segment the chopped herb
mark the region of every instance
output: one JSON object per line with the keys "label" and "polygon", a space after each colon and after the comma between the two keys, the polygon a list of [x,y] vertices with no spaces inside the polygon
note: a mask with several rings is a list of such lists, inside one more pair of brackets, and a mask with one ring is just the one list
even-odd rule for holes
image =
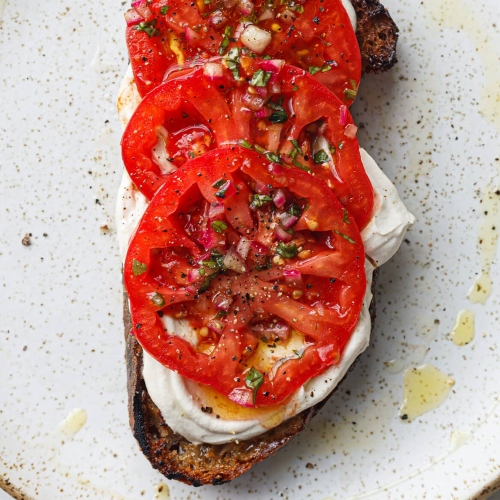
{"label": "chopped herb", "polygon": [[223,55],[229,45],[230,39],[229,39],[233,33],[233,27],[231,26],[226,26],[226,27],[223,34],[223,39],[219,47],[218,52],[221,55]]}
{"label": "chopped herb", "polygon": [[314,162],[320,164],[325,163],[329,161],[329,157],[327,153],[322,149],[321,149],[314,154],[313,158]]}
{"label": "chopped herb", "polygon": [[329,144],[329,149],[333,156],[336,152],[336,148],[333,144]]}
{"label": "chopped herb", "polygon": [[254,193],[252,201],[250,205],[250,208],[259,208],[270,202],[272,202],[272,197],[267,195],[255,194]]}
{"label": "chopped herb", "polygon": [[283,123],[287,121],[288,119],[288,115],[284,109],[280,110],[277,110],[272,113],[268,118],[271,123]]}
{"label": "chopped herb", "polygon": [[262,69],[258,69],[253,75],[251,81],[250,80],[250,85],[258,87],[265,87],[269,81],[272,75],[272,73],[263,71]]}
{"label": "chopped herb", "polygon": [[294,90],[294,92],[298,90],[300,88],[296,85],[294,85],[292,89],[293,92]]}
{"label": "chopped herb", "polygon": [[266,149],[261,146],[257,144],[255,144],[254,147],[255,151],[256,151],[261,154],[265,154],[266,153]]}
{"label": "chopped herb", "polygon": [[339,235],[345,239],[352,244],[356,244],[354,243],[356,242],[347,235],[346,234],[339,231],[335,229],[334,232],[335,233]]}
{"label": "chopped herb", "polygon": [[277,163],[282,163],[280,156],[274,153],[270,152],[269,151],[266,155],[267,158],[271,161]]}
{"label": "chopped herb", "polygon": [[350,100],[354,100],[356,97],[357,93],[355,90],[349,89],[344,89],[344,94],[346,99]]}
{"label": "chopped herb", "polygon": [[205,5],[209,5],[211,2],[211,0],[203,0],[203,2]]}
{"label": "chopped herb", "polygon": [[307,166],[299,162],[295,159],[293,159],[293,165],[302,170],[307,172],[311,172],[311,169]]}
{"label": "chopped herb", "polygon": [[145,273],[147,269],[147,265],[135,259],[133,259],[132,265],[132,269],[134,276],[139,276]]}
{"label": "chopped herb", "polygon": [[345,207],[343,210],[344,217],[343,215],[343,222],[350,224],[348,211],[347,210]]}
{"label": "chopped herb", "polygon": [[223,310],[219,310],[215,317],[216,319],[220,319],[228,315],[228,312]]}
{"label": "chopped herb", "polygon": [[162,15],[166,15],[170,8],[170,6],[162,6],[160,10],[160,12]]}
{"label": "chopped herb", "polygon": [[294,203],[288,208],[287,213],[294,216],[299,217],[302,215],[302,211],[298,204]]}
{"label": "chopped herb", "polygon": [[160,293],[156,292],[154,292],[150,297],[150,299],[153,303],[155,305],[158,307],[163,307],[165,306],[165,302],[164,298]]}
{"label": "chopped herb", "polygon": [[193,151],[189,151],[188,154],[190,157],[191,158],[195,158],[196,156],[194,152]]}
{"label": "chopped herb", "polygon": [[281,257],[286,258],[292,258],[296,256],[297,254],[297,249],[296,244],[287,245],[282,242],[280,242],[277,246],[276,251]]}
{"label": "chopped herb", "polygon": [[329,71],[333,68],[330,65],[326,64],[321,68],[321,71],[324,73]]}
{"label": "chopped herb", "polygon": [[239,65],[240,61],[239,54],[239,49],[236,47],[232,47],[225,58],[226,65],[231,72],[235,80],[239,79],[240,75],[239,70]]}
{"label": "chopped herb", "polygon": [[321,71],[322,68],[320,67],[314,66],[310,66],[308,69],[309,73],[312,75],[313,75]]}
{"label": "chopped herb", "polygon": [[341,140],[338,144],[338,149],[341,150],[343,149],[344,144]]}
{"label": "chopped herb", "polygon": [[225,184],[226,180],[223,179],[223,177],[212,184],[212,187],[217,188],[217,189],[221,187]]}
{"label": "chopped herb", "polygon": [[264,377],[262,373],[261,373],[252,366],[245,378],[245,382],[247,387],[253,390],[253,403],[255,406],[256,402],[257,392],[259,388],[260,388],[264,381]]}
{"label": "chopped herb", "polygon": [[304,350],[293,350],[293,351],[299,359],[303,357],[304,353]]}
{"label": "chopped herb", "polygon": [[253,148],[252,144],[247,141],[243,139],[242,138],[239,142],[240,145],[248,149],[252,150]]}
{"label": "chopped herb", "polygon": [[208,290],[214,278],[218,276],[219,274],[220,273],[216,272],[205,277],[205,278],[202,282],[199,289],[198,288],[198,293],[203,293]]}
{"label": "chopped herb", "polygon": [[227,228],[228,227],[226,223],[222,221],[218,220],[215,220],[217,221],[212,222],[211,226],[214,231],[218,233],[223,233]]}
{"label": "chopped herb", "polygon": [[136,30],[144,32],[150,37],[158,36],[162,33],[160,31],[156,29],[157,19],[153,19],[151,20],[142,22],[132,28]]}

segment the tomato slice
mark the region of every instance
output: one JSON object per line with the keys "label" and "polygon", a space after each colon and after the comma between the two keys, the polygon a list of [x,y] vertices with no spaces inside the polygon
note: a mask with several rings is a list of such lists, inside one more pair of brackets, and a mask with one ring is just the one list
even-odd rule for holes
{"label": "tomato slice", "polygon": [[347,13],[339,0],[299,0],[245,1],[210,0],[191,2],[184,0],[152,0],[146,9],[139,8],[143,17],[136,16],[136,24],[127,28],[126,37],[132,68],[139,92],[143,96],[162,82],[171,68],[219,55],[224,55],[234,47],[250,49],[260,54],[264,53],[274,58],[285,59],[288,63],[306,70],[333,92],[347,105],[351,104],[355,96],[361,73],[361,57],[358,43]]}
{"label": "tomato slice", "polygon": [[[141,102],[125,130],[122,141],[122,154],[125,165],[133,181],[149,199],[165,181],[169,173],[189,158],[224,144],[238,142],[246,147],[265,153],[274,161],[291,165],[324,179],[352,214],[360,228],[365,227],[371,217],[373,206],[373,190],[361,160],[355,127],[346,106],[304,70],[286,64],[281,60],[262,60],[240,55],[238,49],[233,50],[234,59],[224,58],[210,62],[186,76],[164,83],[149,93]],[[162,171],[158,158],[158,147],[164,157],[173,158]]]}
{"label": "tomato slice", "polygon": [[[208,385],[242,406],[266,406],[280,403],[312,377],[339,361],[343,349],[358,320],[366,287],[363,244],[356,223],[323,181],[300,170],[275,164],[264,156],[238,146],[216,149],[191,160],[169,177],[150,203],[131,241],[124,268],[124,279],[129,298],[134,333],[144,349],[164,365],[190,379]],[[166,327],[165,316],[189,324],[195,331],[195,341],[180,336]],[[260,240],[262,228],[271,234]]]}

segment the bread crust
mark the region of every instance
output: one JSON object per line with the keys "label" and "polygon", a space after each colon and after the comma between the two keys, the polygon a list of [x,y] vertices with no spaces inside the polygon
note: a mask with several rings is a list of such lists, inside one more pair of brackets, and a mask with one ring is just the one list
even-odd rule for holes
{"label": "bread crust", "polygon": [[376,0],[351,0],[357,16],[357,37],[360,48],[362,61],[362,69],[363,73],[376,73],[388,70],[397,62],[396,52],[399,30],[385,7]]}
{"label": "bread crust", "polygon": [[[142,349],[135,337],[130,334],[132,328],[128,305],[128,298],[124,293],[124,318],[126,349],[125,355],[127,366],[127,385],[129,401],[129,421],[134,436],[137,440],[143,453],[157,470],[169,479],[175,479],[194,486],[199,486],[208,484],[219,485],[228,482],[247,471],[253,465],[275,453],[307,425],[310,420],[321,408],[331,395],[321,402],[286,421],[262,435],[247,440],[219,445],[192,443],[173,431],[163,419],[162,415],[148,394],[142,374]],[[375,317],[375,302],[373,298],[369,309],[373,325]],[[379,271],[375,270],[372,283],[372,291]]]}

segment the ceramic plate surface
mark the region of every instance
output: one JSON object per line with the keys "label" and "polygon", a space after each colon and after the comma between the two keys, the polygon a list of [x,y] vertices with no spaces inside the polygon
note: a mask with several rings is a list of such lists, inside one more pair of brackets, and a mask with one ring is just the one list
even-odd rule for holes
{"label": "ceramic plate surface", "polygon": [[[122,167],[119,158],[120,128],[114,104],[119,83],[126,68],[123,22],[125,2],[0,0],[0,145],[0,311],[0,486],[17,498],[188,499],[362,499],[468,499],[493,492],[500,473],[500,370],[498,337],[500,321],[499,268],[496,257],[500,207],[500,102],[499,91],[500,3],[489,0],[386,0],[387,6],[401,30],[397,66],[387,74],[365,77],[354,110],[360,141],[399,188],[402,197],[418,219],[397,256],[381,269],[377,291],[378,315],[371,344],[337,392],[310,425],[283,450],[228,485],[195,489],[163,479],[140,453],[128,427],[121,307],[121,276],[113,212]],[[430,384],[438,388],[436,373],[442,373],[444,384],[436,408],[410,421],[401,419],[404,383],[423,364],[433,371]],[[451,335],[459,312],[473,329],[462,327]],[[468,345],[457,346],[460,335]]]}

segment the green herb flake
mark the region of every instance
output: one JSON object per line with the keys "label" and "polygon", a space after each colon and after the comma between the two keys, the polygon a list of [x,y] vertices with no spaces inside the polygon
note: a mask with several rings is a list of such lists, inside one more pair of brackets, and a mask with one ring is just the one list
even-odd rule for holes
{"label": "green herb flake", "polygon": [[300,88],[296,85],[295,84],[292,88],[293,93],[294,92],[298,90]]}
{"label": "green herb flake", "polygon": [[168,12],[170,8],[170,6],[163,6],[160,8],[160,12],[162,15],[166,15]]}
{"label": "green herb flake", "polygon": [[142,22],[132,28],[136,30],[144,32],[150,37],[158,36],[162,33],[160,31],[156,29],[157,19],[153,19],[151,20]]}
{"label": "green herb flake", "polygon": [[271,161],[277,163],[282,163],[282,161],[279,155],[276,154],[271,152],[267,152],[266,157]]}
{"label": "green herb flake", "polygon": [[269,81],[272,75],[272,73],[263,71],[262,69],[258,69],[253,75],[251,81],[250,80],[250,85],[257,87],[265,87]]}
{"label": "green herb flake", "polygon": [[304,350],[293,350],[293,351],[296,355],[298,359],[301,359],[302,358],[304,354]]}
{"label": "green herb flake", "polygon": [[135,259],[133,259],[132,265],[132,269],[134,276],[139,276],[145,273],[147,269],[147,265]]}
{"label": "green herb flake", "polygon": [[329,161],[329,157],[327,153],[322,149],[321,149],[314,154],[313,158],[314,162],[320,164],[325,163]]}
{"label": "green herb flake", "polygon": [[151,303],[152,301],[154,305],[160,308],[165,306],[165,302],[164,298],[160,293],[156,292],[154,292],[150,297]]}
{"label": "green herb flake", "polygon": [[241,146],[246,148],[250,150],[253,150],[253,148],[252,144],[247,141],[243,139],[240,139],[239,143]]}
{"label": "green herb flake", "polygon": [[356,242],[347,235],[346,234],[339,231],[335,229],[334,232],[334,233],[339,235],[349,242],[349,243],[354,244]]}
{"label": "green herb flake", "polygon": [[217,181],[212,184],[212,187],[219,189],[221,187],[225,184],[226,180],[225,180],[222,178],[221,178],[217,180]]}
{"label": "green herb flake", "polygon": [[235,80],[238,80],[240,78],[239,67],[240,59],[239,55],[240,55],[238,47],[234,47],[229,50],[227,55],[224,59],[226,64],[228,68],[231,72]]}
{"label": "green herb flake", "polygon": [[302,170],[307,172],[311,172],[311,169],[307,166],[299,162],[295,159],[292,160],[293,165]]}
{"label": "green herb flake", "polygon": [[261,154],[265,154],[266,153],[266,149],[261,146],[257,144],[255,144],[254,147],[255,151]]}
{"label": "green herb flake", "polygon": [[250,205],[250,208],[259,208],[263,206],[268,203],[272,202],[272,200],[273,200],[271,196],[258,194],[254,194],[253,197],[252,201]]}
{"label": "green herb flake", "polygon": [[262,385],[264,381],[264,377],[262,373],[261,373],[252,366],[245,378],[245,383],[247,387],[253,390],[253,403],[255,406],[256,402],[257,392]]}
{"label": "green herb flake", "polygon": [[321,71],[322,71],[322,67],[314,66],[310,66],[308,69],[309,73],[312,75],[313,75]]}
{"label": "green herb flake", "polygon": [[272,123],[284,123],[289,119],[288,115],[284,109],[280,110],[278,110],[273,112],[268,118],[268,120]]}
{"label": "green herb flake", "polygon": [[214,231],[218,233],[223,233],[227,228],[228,227],[226,223],[222,221],[218,220],[215,220],[217,221],[212,222],[211,226]]}
{"label": "green herb flake", "polygon": [[348,212],[346,208],[343,208],[343,222],[349,224],[350,224],[349,216]]}
{"label": "green herb flake", "polygon": [[354,100],[356,98],[357,92],[356,90],[348,89],[344,89],[344,94],[346,99],[350,100]]}
{"label": "green herb flake", "polygon": [[282,242],[281,242],[276,246],[276,251],[281,257],[286,258],[292,258],[296,256],[297,254],[297,249],[296,244],[287,245]]}
{"label": "green herb flake", "polygon": [[338,149],[341,150],[342,150],[344,146],[344,142],[340,141],[338,144]]}
{"label": "green herb flake", "polygon": [[226,51],[226,50],[229,45],[230,41],[230,37],[232,36],[233,32],[233,27],[231,26],[226,26],[226,27],[223,34],[223,39],[219,47],[218,51],[219,55],[223,55]]}
{"label": "green herb flake", "polygon": [[302,211],[298,204],[294,203],[288,208],[287,213],[294,216],[299,217],[302,215]]}
{"label": "green herb flake", "polygon": [[189,151],[191,152],[188,152],[189,157],[193,159],[194,158],[196,157],[195,153],[193,151]]}

